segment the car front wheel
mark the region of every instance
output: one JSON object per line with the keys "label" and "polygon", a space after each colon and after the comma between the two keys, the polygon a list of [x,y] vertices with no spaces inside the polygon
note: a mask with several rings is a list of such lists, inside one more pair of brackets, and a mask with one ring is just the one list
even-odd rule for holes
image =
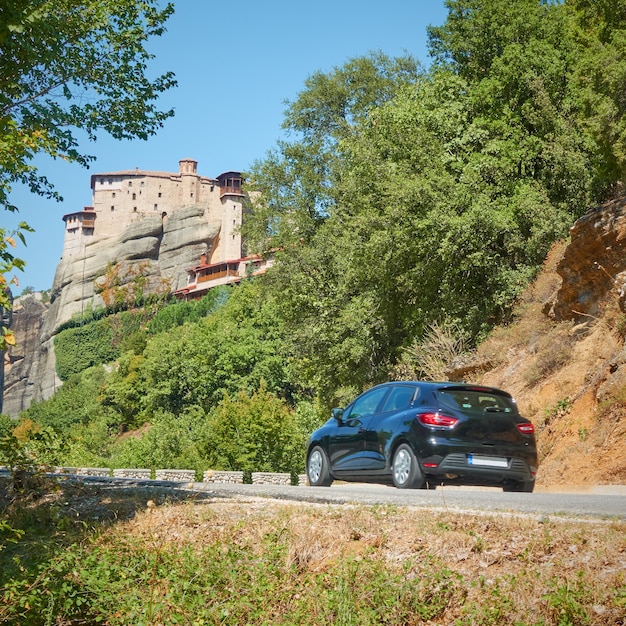
{"label": "car front wheel", "polygon": [[394,453],[392,467],[392,477],[394,485],[398,488],[403,489],[416,489],[421,488],[424,483],[424,477],[416,457],[410,446],[406,444],[401,444]]}
{"label": "car front wheel", "polygon": [[315,446],[309,454],[307,461],[307,473],[309,484],[312,486],[330,486],[333,481],[329,471],[329,463],[328,458],[324,450],[319,446]]}

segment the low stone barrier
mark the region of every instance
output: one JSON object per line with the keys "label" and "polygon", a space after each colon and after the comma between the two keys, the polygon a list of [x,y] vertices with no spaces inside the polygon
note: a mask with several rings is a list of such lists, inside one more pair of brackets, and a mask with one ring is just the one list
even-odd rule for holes
{"label": "low stone barrier", "polygon": [[76,470],[76,474],[82,476],[99,476],[110,477],[112,472],[110,468],[79,468]]}
{"label": "low stone barrier", "polygon": [[243,471],[230,471],[208,470],[203,473],[203,482],[212,483],[222,483],[243,484]]}
{"label": "low stone barrier", "polygon": [[257,484],[289,485],[291,484],[291,475],[284,473],[256,472],[252,472],[252,484]]}
{"label": "low stone barrier", "polygon": [[113,476],[119,478],[146,479],[151,479],[152,473],[150,469],[113,469]]}
{"label": "low stone barrier", "polygon": [[[152,479],[153,473],[151,469],[140,469],[128,468],[122,469],[94,468],[54,467],[53,472],[59,474],[86,476],[96,476],[148,480]],[[207,470],[203,474],[203,483],[220,483],[243,484],[244,471]],[[156,480],[178,482],[195,482],[196,470],[174,469],[157,469],[154,474]],[[261,472],[253,472],[251,476],[253,484],[284,485],[291,485],[291,475],[287,473]],[[308,480],[305,473],[297,477],[299,486],[308,486]]]}
{"label": "low stone barrier", "polygon": [[298,486],[308,486],[308,476],[305,474],[300,474],[302,475],[298,475]]}
{"label": "low stone barrier", "polygon": [[156,480],[172,481],[195,482],[195,470],[181,470],[166,469],[162,470],[156,470],[155,476]]}

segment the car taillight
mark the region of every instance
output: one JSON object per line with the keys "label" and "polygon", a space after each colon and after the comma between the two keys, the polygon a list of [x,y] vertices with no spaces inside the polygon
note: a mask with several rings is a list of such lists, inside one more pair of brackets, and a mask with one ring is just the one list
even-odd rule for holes
{"label": "car taillight", "polygon": [[456,418],[442,414],[438,412],[433,413],[426,413],[418,414],[417,417],[420,423],[426,426],[432,426],[446,428],[453,428],[459,420]]}
{"label": "car taillight", "polygon": [[520,433],[526,435],[531,435],[535,433],[535,428],[533,424],[529,422],[527,423],[520,423],[516,424],[516,426]]}

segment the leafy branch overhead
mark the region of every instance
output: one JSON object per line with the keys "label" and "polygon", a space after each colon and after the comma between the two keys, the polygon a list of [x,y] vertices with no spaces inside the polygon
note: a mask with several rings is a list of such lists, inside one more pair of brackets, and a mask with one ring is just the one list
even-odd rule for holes
{"label": "leafy branch overhead", "polygon": [[[19,210],[11,201],[10,193],[15,184],[25,185],[33,193],[56,200],[60,198],[53,185],[34,163],[35,156],[42,154],[87,166],[93,158],[80,147],[83,135],[93,142],[101,130],[118,139],[145,139],[154,134],[173,113],[172,109],[160,110],[157,105],[158,96],[176,85],[173,73],[167,72],[151,77],[150,63],[153,58],[147,47],[149,40],[165,33],[165,23],[175,9],[170,2],[160,9],[158,0],[0,0],[0,207],[12,211]],[[1,274],[23,267],[23,261],[15,258],[7,247],[7,233],[0,229]],[[22,224],[16,235],[30,229]]]}
{"label": "leafy branch overhead", "polygon": [[10,210],[17,210],[9,201],[8,193],[13,183],[19,182],[29,186],[32,192],[49,197],[57,197],[50,182],[39,174],[32,160],[36,154],[42,153],[87,165],[92,158],[80,149],[77,130],[85,131],[90,140],[95,140],[100,129],[117,138],[148,138],[173,114],[172,110],[160,111],[155,104],[159,95],[176,85],[172,72],[167,72],[153,79],[148,78],[149,61],[154,57],[145,47],[149,38],[163,35],[165,22],[173,11],[172,3],[159,11],[157,1],[117,0],[80,1],[74,0],[3,0],[0,4],[0,118],[0,164],[2,171],[0,182],[0,204]]}

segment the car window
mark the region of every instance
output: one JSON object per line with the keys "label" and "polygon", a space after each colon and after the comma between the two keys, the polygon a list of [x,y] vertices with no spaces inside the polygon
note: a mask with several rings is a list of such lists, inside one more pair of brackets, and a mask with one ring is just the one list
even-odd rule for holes
{"label": "car window", "polygon": [[415,387],[405,386],[395,386],[385,401],[382,410],[384,412],[399,410],[409,407],[415,391]]}
{"label": "car window", "polygon": [[343,417],[348,419],[352,419],[370,416],[375,412],[381,401],[390,388],[386,387],[383,387],[374,389],[357,398],[350,410],[348,415]]}
{"label": "car window", "polygon": [[441,389],[438,394],[439,401],[441,405],[454,409],[466,412],[474,412],[478,413],[491,412],[516,413],[517,409],[515,403],[510,397],[486,391],[463,389]]}

